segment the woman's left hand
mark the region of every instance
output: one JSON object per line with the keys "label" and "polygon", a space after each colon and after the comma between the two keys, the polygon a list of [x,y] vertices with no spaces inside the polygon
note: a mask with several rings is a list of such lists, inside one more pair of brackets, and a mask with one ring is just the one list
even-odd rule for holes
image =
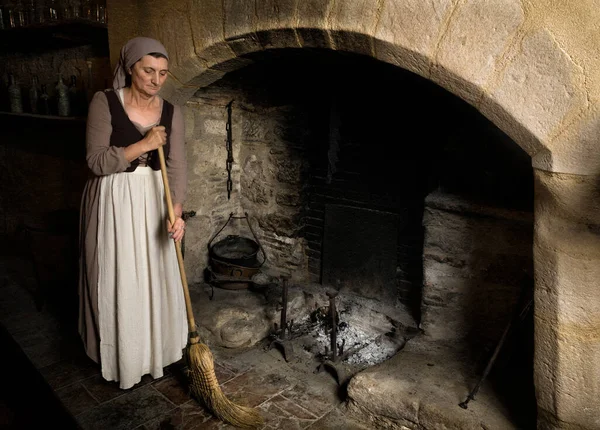
{"label": "woman's left hand", "polygon": [[174,222],[173,226],[169,220],[167,222],[168,226],[168,230],[170,237],[174,239],[176,243],[177,242],[181,241],[184,236],[185,232],[185,221],[180,217],[176,217],[175,224]]}

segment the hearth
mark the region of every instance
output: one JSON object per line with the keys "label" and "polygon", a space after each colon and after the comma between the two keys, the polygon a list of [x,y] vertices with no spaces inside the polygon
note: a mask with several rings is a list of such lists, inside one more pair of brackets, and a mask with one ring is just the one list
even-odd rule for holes
{"label": "hearth", "polygon": [[[260,270],[268,281],[250,285],[249,292],[269,295],[268,312],[233,310],[228,314],[259,322],[253,334],[240,335],[239,323],[219,321],[218,326],[228,327],[225,344],[250,346],[260,340],[267,349],[279,348],[285,361],[301,361],[315,369],[332,371],[339,386],[349,386],[349,398],[356,397],[356,380],[404,357],[416,353],[437,366],[449,366],[446,382],[456,388],[455,400],[439,400],[453,410],[467,395],[483,371],[523,290],[533,289],[533,184],[530,158],[515,143],[470,106],[430,82],[405,71],[358,56],[311,50],[270,51],[249,58],[252,64],[199,91],[191,101],[197,106],[195,130],[204,141],[215,139],[214,156],[198,165],[203,175],[217,173],[221,180],[204,183],[192,192],[192,201],[211,200],[202,213],[214,230],[227,221],[227,213],[252,213],[250,225],[268,260]],[[505,408],[514,408],[504,394],[518,391],[532,396],[532,325],[526,325],[507,343],[488,378]],[[297,293],[295,304],[282,316],[284,283]],[[427,367],[413,370],[412,380],[428,381]],[[230,151],[235,162],[230,170],[221,168]],[[386,110],[380,102],[383,94],[395,102]],[[339,320],[333,325],[329,312],[334,302]],[[232,183],[230,195],[223,192],[230,176]],[[520,386],[497,383],[519,379]],[[521,403],[536,412],[528,397]],[[206,235],[194,238],[200,243],[211,240]],[[195,252],[199,262],[211,255]],[[223,139],[233,142],[229,149],[222,146]]]}

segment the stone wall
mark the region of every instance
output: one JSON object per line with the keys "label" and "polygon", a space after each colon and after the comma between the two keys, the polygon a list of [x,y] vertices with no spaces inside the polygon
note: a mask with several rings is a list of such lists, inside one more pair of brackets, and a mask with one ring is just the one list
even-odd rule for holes
{"label": "stone wall", "polygon": [[[342,56],[330,52],[310,53],[281,53],[248,58],[249,66],[229,74],[198,92],[187,104],[188,155],[190,159],[189,199],[185,209],[196,211],[202,233],[189,229],[186,244],[191,280],[200,280],[206,264],[207,244],[233,211],[238,215],[248,212],[258,235],[268,254],[267,269],[288,274],[299,280],[336,282],[326,271],[328,260],[323,253],[324,241],[333,239],[327,235],[327,208],[343,207],[368,217],[360,220],[333,219],[329,232],[344,223],[349,233],[367,228],[365,221],[380,223],[373,216],[396,217],[395,225],[378,239],[395,248],[395,255],[383,255],[377,263],[392,271],[381,280],[393,294],[373,291],[374,296],[419,307],[422,271],[422,217],[424,195],[437,188],[468,193],[504,205],[532,207],[530,159],[506,136],[465,103],[427,81],[407,72],[358,56]],[[233,167],[233,193],[229,202],[226,197],[225,149],[227,105],[232,99]],[[373,283],[374,277],[382,272],[374,267],[365,267],[354,275],[344,274],[356,278],[356,285]],[[379,108],[377,102],[383,93],[396,102],[391,108]],[[380,251],[376,243],[347,242],[348,247],[373,246],[374,253]],[[235,221],[227,227],[240,228],[251,235],[243,222]],[[506,175],[503,170],[507,162],[513,166],[512,175]],[[352,87],[359,78],[370,82],[360,87]],[[351,261],[338,270],[352,272]]]}
{"label": "stone wall", "polygon": [[436,192],[426,198],[423,222],[425,233],[423,252],[423,267],[424,281],[421,310],[422,314],[421,328],[430,339],[447,343],[463,349],[466,342],[479,348],[493,347],[500,338],[506,325],[512,318],[520,296],[524,290],[532,298],[533,284],[533,218],[531,212],[515,211],[467,200],[459,196]]}
{"label": "stone wall", "polygon": [[302,235],[304,224],[301,214],[304,203],[305,170],[307,170],[306,141],[307,131],[302,131],[304,119],[300,106],[276,106],[272,108],[254,110],[246,114],[242,131],[244,144],[240,156],[243,174],[241,179],[242,205],[256,215],[260,233],[259,238],[269,256],[268,267],[272,269],[274,274],[285,274],[298,281],[307,281],[308,265],[306,253],[306,242]]}
{"label": "stone wall", "polygon": [[[301,219],[303,176],[306,161],[305,146],[306,130],[310,130],[299,107],[283,102],[279,105],[268,107],[253,98],[257,95],[247,88],[239,88],[235,83],[237,77],[231,77],[198,92],[186,105],[186,125],[189,178],[186,211],[196,211],[196,216],[190,219],[185,244],[188,275],[192,282],[200,281],[208,264],[208,244],[221,227],[228,225],[215,239],[213,243],[229,234],[237,234],[253,238],[245,219],[234,219],[227,223],[230,213],[240,217],[247,213],[254,231],[267,256],[263,270],[273,276],[284,274],[296,280],[306,280],[308,275],[305,239],[301,235],[303,223]],[[226,142],[227,130],[227,103],[232,102],[232,191],[230,199],[227,198]]]}

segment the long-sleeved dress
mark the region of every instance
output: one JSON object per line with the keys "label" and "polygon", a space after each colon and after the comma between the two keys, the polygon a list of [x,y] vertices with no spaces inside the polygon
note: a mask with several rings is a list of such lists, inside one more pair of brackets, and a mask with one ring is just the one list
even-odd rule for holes
{"label": "long-sleeved dress", "polygon": [[[180,359],[187,340],[187,323],[181,282],[174,245],[166,230],[167,213],[161,172],[145,165],[142,156],[140,164],[134,171],[129,172],[131,164],[126,160],[123,147],[111,146],[110,142],[112,133],[111,112],[106,92],[97,92],[90,104],[86,136],[87,160],[91,173],[84,190],[81,207],[80,231],[79,330],[88,356],[101,365],[102,375],[106,380],[119,382],[121,388],[126,389],[139,382],[142,376],[149,373],[154,379],[162,376],[164,367]],[[184,125],[180,108],[174,106],[169,139],[170,148],[166,162],[173,203],[184,203],[187,182],[184,140]],[[157,123],[144,126],[131,122],[142,136]],[[122,90],[118,90],[119,100],[123,104]]]}

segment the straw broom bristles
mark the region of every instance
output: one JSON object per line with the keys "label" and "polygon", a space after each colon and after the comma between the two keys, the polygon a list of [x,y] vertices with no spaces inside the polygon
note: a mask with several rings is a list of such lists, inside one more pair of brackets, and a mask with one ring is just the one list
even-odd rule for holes
{"label": "straw broom bristles", "polygon": [[186,352],[189,369],[190,386],[193,396],[202,401],[206,406],[218,418],[223,421],[238,427],[245,428],[255,428],[263,424],[263,418],[255,409],[238,405],[229,400],[223,393],[215,375],[213,358],[210,350],[207,345],[200,343],[190,343],[187,348]]}
{"label": "straw broom bristles", "polygon": [[[187,314],[189,343],[186,349],[186,356],[189,369],[190,387],[193,396],[204,403],[207,408],[220,420],[241,428],[255,428],[264,422],[257,410],[235,404],[225,397],[220,387],[214,371],[214,361],[210,350],[207,345],[200,343],[195,323],[187,281],[180,242],[176,242],[175,246]],[[166,167],[164,152],[161,145],[158,151],[170,223],[175,224],[175,218]]]}

